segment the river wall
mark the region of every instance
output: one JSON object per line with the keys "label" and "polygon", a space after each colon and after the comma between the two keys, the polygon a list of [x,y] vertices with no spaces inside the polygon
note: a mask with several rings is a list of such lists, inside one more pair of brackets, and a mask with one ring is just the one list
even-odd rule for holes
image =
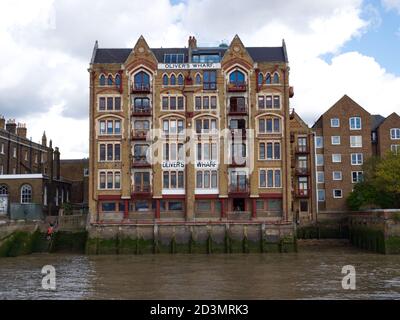
{"label": "river wall", "polygon": [[210,224],[170,223],[157,224],[101,225],[92,224],[88,229],[88,238],[86,248],[87,254],[133,254],[156,253],[231,253],[292,252],[297,250],[294,230],[292,224],[270,225],[259,223],[214,223]]}

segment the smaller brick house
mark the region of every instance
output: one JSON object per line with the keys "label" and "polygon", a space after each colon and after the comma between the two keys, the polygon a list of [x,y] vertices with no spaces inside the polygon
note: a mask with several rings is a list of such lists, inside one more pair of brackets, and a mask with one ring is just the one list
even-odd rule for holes
{"label": "smaller brick house", "polygon": [[372,140],[376,147],[376,155],[381,157],[385,155],[388,151],[392,151],[397,153],[400,152],[400,116],[394,112],[387,117],[382,119],[374,129],[372,132]]}
{"label": "smaller brick house", "polygon": [[68,159],[60,161],[60,170],[62,178],[68,179],[71,183],[72,187],[71,192],[71,196],[70,201],[74,204],[78,204],[84,207],[88,207],[89,177],[89,161],[88,157],[83,159]]}

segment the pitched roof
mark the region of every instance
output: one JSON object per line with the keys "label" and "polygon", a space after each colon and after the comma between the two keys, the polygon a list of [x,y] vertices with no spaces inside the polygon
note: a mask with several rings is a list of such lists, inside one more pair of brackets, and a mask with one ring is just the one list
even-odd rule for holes
{"label": "pitched roof", "polygon": [[[286,52],[284,47],[247,47],[246,50],[255,62],[287,62]],[[117,63],[121,64],[125,62],[132,50],[128,48],[96,48],[93,57],[92,63]],[[188,48],[151,48],[159,63],[162,63],[164,59],[164,54],[172,53],[185,54],[185,61],[188,61]],[[225,53],[227,49],[218,47],[216,48],[198,48],[194,51],[205,53],[206,52],[217,52],[221,54],[221,58]]]}
{"label": "pitched roof", "polygon": [[385,119],[386,118],[380,115],[371,115],[371,130],[374,131],[382,124]]}

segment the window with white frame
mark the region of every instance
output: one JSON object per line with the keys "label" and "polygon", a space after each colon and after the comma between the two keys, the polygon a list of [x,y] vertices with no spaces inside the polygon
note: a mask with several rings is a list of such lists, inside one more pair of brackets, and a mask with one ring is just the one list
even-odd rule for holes
{"label": "window with white frame", "polygon": [[99,146],[99,161],[120,161],[121,159],[121,147],[120,143],[100,143]]}
{"label": "window with white frame", "polygon": [[217,143],[203,142],[201,143],[197,143],[196,154],[196,159],[199,161],[217,160],[218,158],[218,148]]}
{"label": "window with white frame", "polygon": [[262,110],[265,109],[280,109],[281,107],[281,99],[280,95],[259,95],[258,98],[258,109]]}
{"label": "window with white frame", "polygon": [[259,172],[259,187],[262,188],[280,188],[282,187],[281,180],[281,169],[260,169]]}
{"label": "window with white frame", "polygon": [[338,198],[342,198],[342,189],[333,189],[333,198],[337,199]]}
{"label": "window with white frame", "polygon": [[391,145],[391,151],[396,154],[399,154],[400,150],[400,145],[398,144],[395,144]]}
{"label": "window with white frame", "polygon": [[99,96],[98,99],[98,110],[101,111],[121,111],[121,101],[122,101],[120,96]]}
{"label": "window with white frame", "polygon": [[179,95],[173,95],[175,96],[170,95],[168,96],[163,96],[162,99],[162,110],[165,111],[184,110],[185,108],[184,101],[184,97]]}
{"label": "window with white frame", "polygon": [[172,171],[168,170],[163,172],[163,189],[183,189],[184,187],[184,171]]}
{"label": "window with white frame", "polygon": [[5,150],[4,152],[4,143],[1,143],[0,148],[0,153],[3,154],[4,154]]}
{"label": "window with white frame", "polygon": [[217,182],[218,173],[217,170],[197,170],[196,173],[196,188],[201,189],[215,189],[218,187]]}
{"label": "window with white frame", "polygon": [[171,134],[177,134],[183,133],[184,129],[184,120],[182,119],[170,118],[168,119],[164,119],[163,122],[163,133],[168,135]]}
{"label": "window with white frame", "polygon": [[258,132],[261,134],[272,134],[281,133],[281,119],[278,117],[263,117],[265,118],[260,118],[258,121]]}
{"label": "window with white frame", "polygon": [[332,118],[330,119],[331,125],[331,127],[340,127],[340,122],[339,118]]}
{"label": "window with white frame", "polygon": [[13,147],[13,157],[16,158],[17,156],[17,148],[15,147]]}
{"label": "window with white frame", "polygon": [[217,96],[215,95],[210,95],[212,96],[207,95],[205,96],[195,96],[195,110],[204,110],[217,109]]}
{"label": "window with white frame", "polygon": [[363,163],[363,154],[361,153],[352,153],[351,156],[351,165],[362,165]]}
{"label": "window with white frame", "polygon": [[349,119],[350,129],[351,130],[360,130],[361,128],[361,117],[352,117]]}
{"label": "window with white frame", "polygon": [[362,136],[350,136],[350,147],[354,147],[352,148],[358,147],[362,147]]}
{"label": "window with white frame", "polygon": [[99,134],[102,135],[120,135],[121,133],[121,120],[100,120],[99,123],[99,130],[100,130]]}
{"label": "window with white frame", "polygon": [[324,202],[325,200],[325,189],[318,189],[317,192],[318,202]]}
{"label": "window with white frame", "polygon": [[281,143],[279,142],[260,142],[259,145],[259,160],[280,160],[281,158]]}
{"label": "window with white frame", "polygon": [[323,148],[323,136],[316,136],[315,139],[315,144],[316,148]]}
{"label": "window with white frame", "polygon": [[332,174],[332,179],[336,181],[341,181],[342,179],[342,171],[333,171]]}
{"label": "window with white frame", "polygon": [[166,161],[183,161],[185,157],[184,156],[184,147],[183,143],[169,142],[171,143],[164,143],[163,146],[163,160]]}
{"label": "window with white frame", "polygon": [[335,163],[341,163],[341,154],[332,154],[332,162]]}
{"label": "window with white frame", "polygon": [[322,183],[326,182],[324,180],[324,171],[317,171],[317,183]]}
{"label": "window with white frame", "polygon": [[390,129],[390,135],[392,140],[396,140],[400,139],[400,129],[398,128],[394,128]]}
{"label": "window with white frame", "polygon": [[363,178],[363,171],[352,171],[352,183],[355,183],[362,182]]}
{"label": "window with white frame", "polygon": [[120,189],[121,187],[121,172],[119,171],[112,171],[103,170],[99,171],[99,189],[102,190],[111,190]]}
{"label": "window with white frame", "polygon": [[32,188],[30,185],[26,184],[22,185],[20,190],[21,194],[21,204],[33,203],[32,202]]}
{"label": "window with white frame", "polygon": [[198,134],[203,133],[212,133],[217,131],[218,127],[217,119],[213,118],[202,118],[200,119],[196,119],[195,124],[196,133]]}
{"label": "window with white frame", "polygon": [[316,157],[316,165],[319,166],[323,166],[324,164],[324,158],[323,154],[317,154]]}
{"label": "window with white frame", "polygon": [[334,145],[340,145],[341,141],[340,136],[332,136],[331,139],[331,144]]}

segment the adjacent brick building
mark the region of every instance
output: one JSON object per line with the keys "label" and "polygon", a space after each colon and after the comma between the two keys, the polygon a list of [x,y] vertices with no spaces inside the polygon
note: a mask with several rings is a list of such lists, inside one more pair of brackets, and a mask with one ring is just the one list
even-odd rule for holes
{"label": "adjacent brick building", "polygon": [[45,132],[42,137],[42,143],[35,143],[31,139],[27,139],[27,127],[23,124],[17,124],[14,119],[6,121],[1,115],[0,120],[0,215],[13,214],[11,210],[14,206],[19,215],[24,206],[19,205],[36,205],[40,210],[46,214],[56,214],[60,205],[65,201],[69,201],[70,190],[71,184],[60,177],[60,153],[57,147],[53,149],[51,139],[48,146]]}
{"label": "adjacent brick building", "polygon": [[349,97],[345,95],[321,116],[312,127],[315,132],[316,170],[318,210],[330,212],[347,210],[346,199],[356,183],[362,180],[362,166],[364,161],[374,155],[382,156],[391,150],[398,150],[400,142],[400,118],[395,112],[386,118],[379,115],[372,115]]}
{"label": "adjacent brick building", "polygon": [[203,221],[216,220],[259,220],[274,223],[290,223],[292,219],[292,192],[289,114],[289,99],[294,92],[289,85],[289,69],[285,44],[279,47],[246,47],[236,35],[229,46],[209,47],[198,47],[195,37],[189,37],[188,48],[149,48],[144,38],[140,37],[133,49],[101,49],[96,43],[90,65],[90,109],[89,204],[92,222],[113,221],[137,221],[142,219]]}
{"label": "adjacent brick building", "polygon": [[89,178],[89,159],[86,158],[82,159],[65,159],[60,161],[60,168],[61,176],[71,182],[71,191],[70,202],[74,204],[78,204],[84,207],[88,207]]}

